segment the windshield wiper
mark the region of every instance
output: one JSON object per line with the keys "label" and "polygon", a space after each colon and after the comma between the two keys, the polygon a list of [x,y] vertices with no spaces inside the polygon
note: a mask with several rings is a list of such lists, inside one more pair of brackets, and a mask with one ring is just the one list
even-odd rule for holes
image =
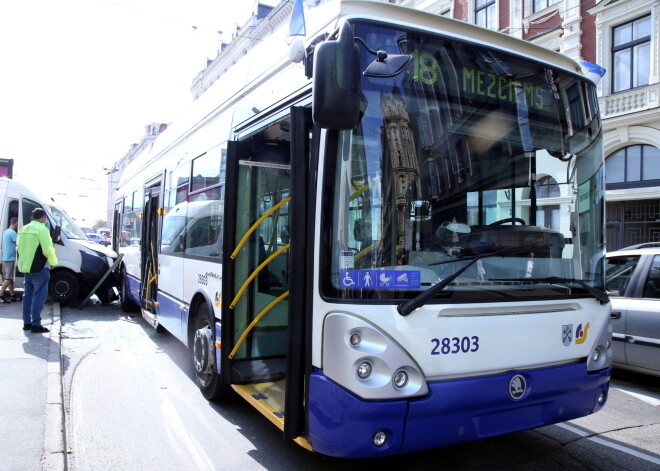
{"label": "windshield wiper", "polygon": [[[433,263],[428,265],[437,265],[447,263],[452,263],[462,261],[470,261],[468,263],[449,276],[412,299],[402,303],[397,306],[397,310],[401,316],[406,316],[424,305],[476,262],[484,258],[499,256],[503,256],[510,253],[528,252],[538,247],[533,248],[527,247],[515,247],[517,248],[502,249],[492,252],[477,255],[469,257],[463,257],[445,261]],[[547,247],[548,245],[539,247]]]}
{"label": "windshield wiper", "polygon": [[572,278],[566,278],[554,276],[544,278],[534,278],[512,279],[495,279],[492,281],[514,281],[534,283],[539,283],[558,284],[565,285],[569,283],[573,283],[577,284],[594,297],[602,304],[607,304],[610,300],[606,292],[597,289],[589,285],[583,280]]}

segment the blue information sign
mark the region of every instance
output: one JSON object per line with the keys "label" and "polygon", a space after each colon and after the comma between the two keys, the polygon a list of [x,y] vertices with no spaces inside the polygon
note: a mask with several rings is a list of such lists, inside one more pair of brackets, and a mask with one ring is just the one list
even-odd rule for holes
{"label": "blue information sign", "polygon": [[419,289],[421,281],[421,272],[410,270],[340,270],[340,283],[343,288],[364,289]]}

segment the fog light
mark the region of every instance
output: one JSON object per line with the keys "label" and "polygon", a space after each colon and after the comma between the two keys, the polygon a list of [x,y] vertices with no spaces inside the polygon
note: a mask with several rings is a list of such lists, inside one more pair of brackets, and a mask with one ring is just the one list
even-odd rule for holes
{"label": "fog light", "polygon": [[371,375],[372,371],[372,367],[371,363],[367,361],[362,361],[359,365],[357,369],[357,373],[360,378],[362,379],[366,379]]}
{"label": "fog light", "polygon": [[408,374],[403,370],[399,370],[394,374],[393,378],[393,382],[396,387],[400,389],[406,386],[408,382]]}
{"label": "fog light", "polygon": [[356,346],[360,344],[361,340],[361,338],[360,334],[356,333],[353,333],[350,337],[350,343],[352,346]]}
{"label": "fog light", "polygon": [[592,360],[596,363],[599,359],[601,355],[601,352],[600,347],[597,347],[592,353]]}
{"label": "fog light", "polygon": [[386,442],[387,440],[387,436],[385,432],[383,431],[379,431],[374,435],[373,440],[374,445],[378,447],[382,447]]}
{"label": "fog light", "polygon": [[606,397],[605,392],[603,391],[601,391],[599,395],[597,400],[599,405],[600,405],[604,404]]}

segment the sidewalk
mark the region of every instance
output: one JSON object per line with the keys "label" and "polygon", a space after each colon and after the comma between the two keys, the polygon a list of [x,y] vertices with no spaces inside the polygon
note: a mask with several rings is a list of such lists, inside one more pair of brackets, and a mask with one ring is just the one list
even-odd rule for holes
{"label": "sidewalk", "polygon": [[0,431],[0,470],[5,471],[32,470],[61,471],[65,469],[64,420],[60,356],[60,305],[49,301],[42,313],[42,324],[50,329],[50,333],[38,334],[22,330],[22,303],[0,304]]}

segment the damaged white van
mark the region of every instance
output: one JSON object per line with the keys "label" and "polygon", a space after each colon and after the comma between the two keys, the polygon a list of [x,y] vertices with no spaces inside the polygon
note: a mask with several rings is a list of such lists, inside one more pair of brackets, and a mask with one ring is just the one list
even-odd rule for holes
{"label": "damaged white van", "polygon": [[[0,212],[1,232],[8,228],[12,217],[18,217],[19,229],[32,221],[32,210],[40,206],[47,211],[46,225],[50,230],[59,264],[52,269],[49,288],[52,299],[64,304],[76,305],[92,291],[106,275],[106,277],[94,292],[102,303],[108,303],[117,299],[116,280],[114,273],[108,273],[118,255],[115,252],[101,245],[88,240],[84,234],[66,212],[52,204],[45,203],[23,184],[7,178],[0,178]],[[17,271],[15,275],[15,287],[23,287],[23,274]],[[2,238],[0,236],[0,255],[2,252]]]}

